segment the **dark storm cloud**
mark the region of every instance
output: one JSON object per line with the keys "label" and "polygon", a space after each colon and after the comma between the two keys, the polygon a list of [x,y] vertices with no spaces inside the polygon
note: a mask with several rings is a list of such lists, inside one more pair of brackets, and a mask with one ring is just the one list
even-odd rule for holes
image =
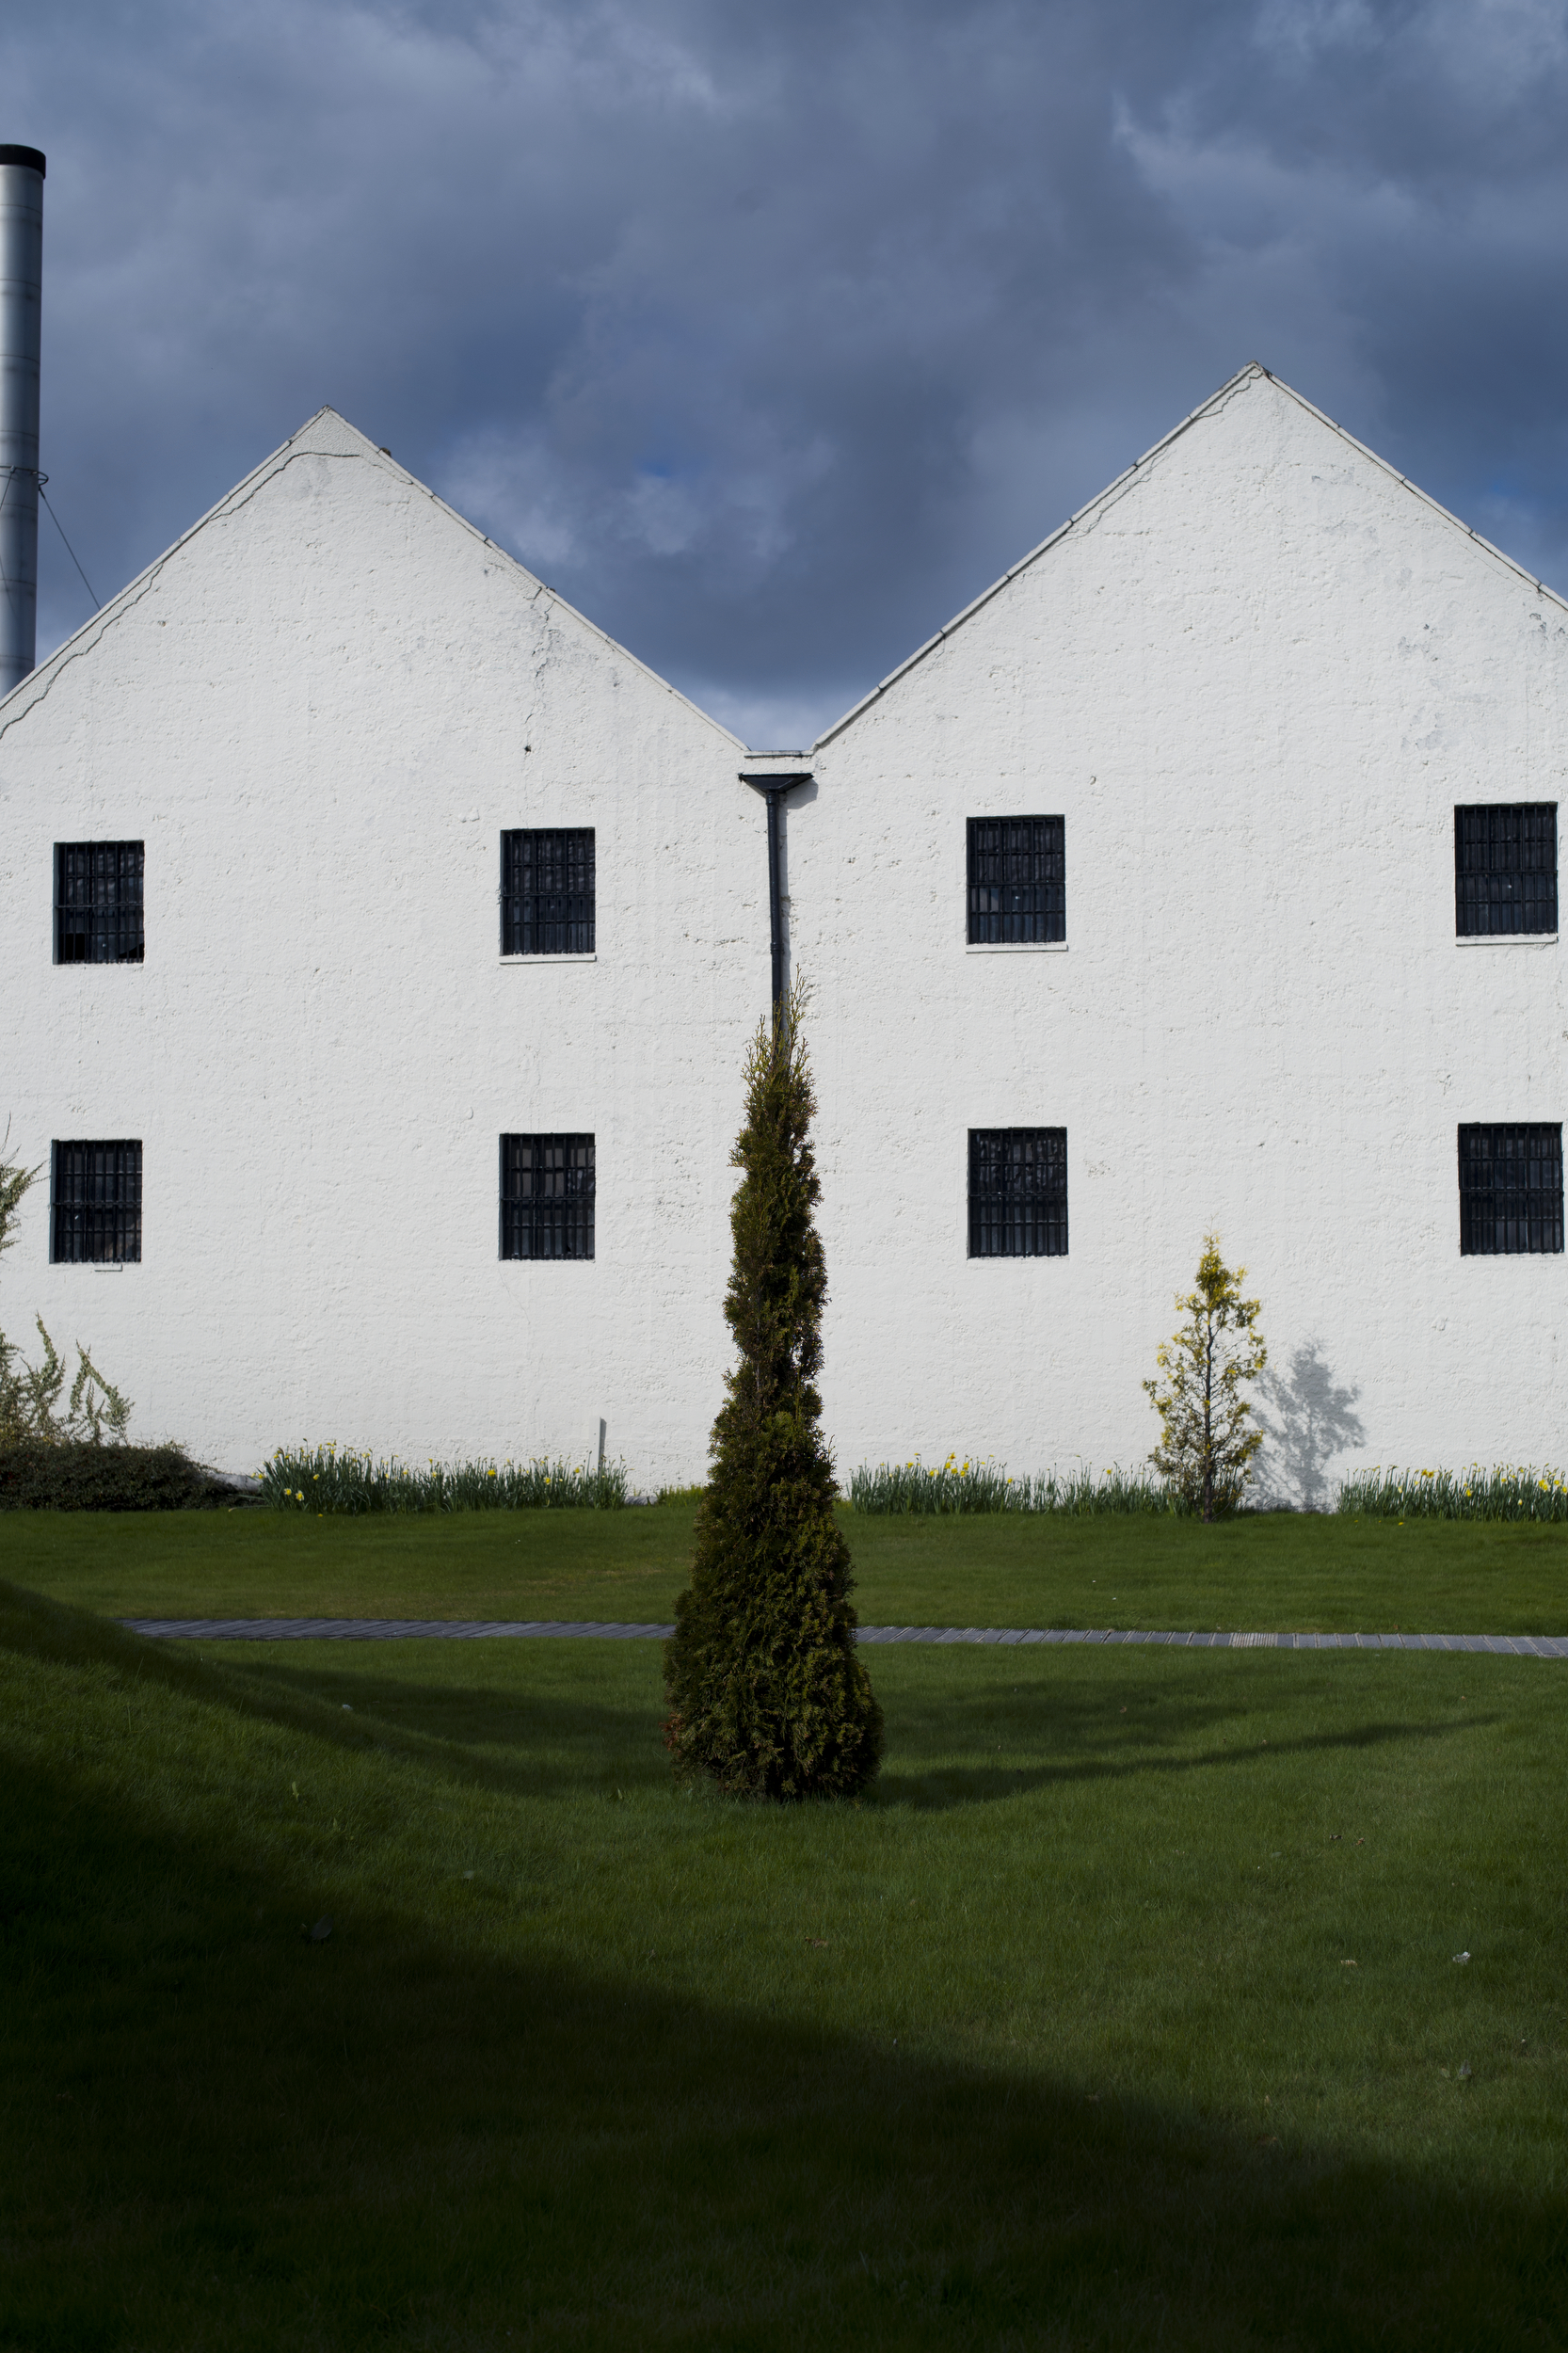
{"label": "dark storm cloud", "polygon": [[[335,6],[328,0],[94,8],[66,4],[0,35],[8,136],[47,148],[45,430],[52,495],[101,596],[117,587],[323,401],[331,401],[605,627],[757,742],[804,740],[1250,357],[1262,360],[1529,566],[1568,585],[1564,106],[1568,90],[1568,0],[1456,0],[1400,7],[1280,0],[1071,0],[1069,5],[702,5]],[[83,617],[84,596],[45,520],[45,641]]]}

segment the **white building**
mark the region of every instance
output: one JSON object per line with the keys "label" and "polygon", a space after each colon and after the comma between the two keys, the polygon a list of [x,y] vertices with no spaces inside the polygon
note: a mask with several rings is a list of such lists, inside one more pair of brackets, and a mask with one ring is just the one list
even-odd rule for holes
{"label": "white building", "polygon": [[[744,777],[803,776],[783,798],[778,884],[788,964],[812,982],[829,1309],[825,1415],[840,1464],[975,1449],[1021,1468],[1144,1457],[1156,1428],[1141,1385],[1211,1224],[1259,1294],[1280,1388],[1265,1474],[1277,1494],[1315,1501],[1350,1462],[1560,1458],[1564,999],[1556,915],[1556,808],[1568,744],[1568,608],[1282,385],[1249,367],[802,755],[754,757],[326,409],[0,704],[0,926],[12,1147],[53,1166],[0,1273],[0,1321],[83,1339],[136,1400],[136,1433],[178,1435],[202,1459],[247,1468],[279,1442],[329,1440],[410,1454],[585,1452],[601,1418],[639,1485],[700,1478],[728,1349],[721,1310],[744,1047],[771,989],[766,801]],[[551,1139],[550,1159],[593,1162],[592,1213],[500,1197],[532,1150],[502,1139]]]}

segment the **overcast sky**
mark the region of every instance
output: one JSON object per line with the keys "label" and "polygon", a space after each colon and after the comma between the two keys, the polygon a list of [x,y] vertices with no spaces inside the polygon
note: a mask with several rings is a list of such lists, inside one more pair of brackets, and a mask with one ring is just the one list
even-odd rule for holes
{"label": "overcast sky", "polygon": [[[759,747],[802,744],[1249,359],[1258,359],[1531,569],[1568,589],[1568,0],[418,0],[49,1],[0,30],[0,136],[46,150],[43,458],[51,497],[99,596],[106,599],[322,403],[328,401],[590,616]],[[91,610],[45,516],[40,653]]]}

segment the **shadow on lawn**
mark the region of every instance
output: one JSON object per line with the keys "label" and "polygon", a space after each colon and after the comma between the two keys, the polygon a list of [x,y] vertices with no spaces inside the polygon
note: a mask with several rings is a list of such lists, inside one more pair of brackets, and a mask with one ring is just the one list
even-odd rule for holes
{"label": "shadow on lawn", "polygon": [[[320,1709],[327,1710],[326,1737],[357,1746],[367,1740],[473,1785],[521,1795],[577,1794],[597,1784],[667,1783],[670,1775],[653,1711],[648,1704],[618,1705],[574,1690],[559,1697],[529,1689],[426,1683],[413,1677],[292,1665],[275,1654],[223,1667],[257,1715],[278,1721],[309,1722],[313,1734],[321,1730]],[[346,1705],[356,1721],[346,1727],[330,1721]]]}
{"label": "shadow on lawn", "polygon": [[[472,1786],[519,1796],[581,1792],[586,1780],[667,1779],[667,1769],[647,1709],[573,1696],[558,1701],[531,1692],[419,1683],[393,1675],[368,1676],[320,1666],[293,1666],[271,1646],[242,1657],[142,1638],[0,1580],[0,1640],[40,1658],[79,1665],[88,1627],[94,1655],[110,1661],[134,1680],[201,1703],[220,1702],[237,1712],[352,1753],[389,1753]],[[518,1763],[480,1751],[498,1747],[525,1752]]]}
{"label": "shadow on lawn", "polygon": [[0,2288],[0,2345],[98,2353],[119,2348],[651,2344],[696,2347],[1091,2345],[1235,2348],[1555,2346],[1568,2329],[1568,2236],[1561,2215],[1234,2131],[1154,2102],[1094,2105],[1070,2087],[929,2063],[869,2041],[780,2025],[647,1988],[446,1950],[393,1908],[338,1920],[331,1942],[312,1947],[296,1930],[330,1891],[266,1883],[60,1781],[18,1776],[8,1788],[6,1880],[8,2260]]}
{"label": "shadow on lawn", "polygon": [[[1165,1686],[1153,1702],[1147,1676],[1081,1687],[1059,1660],[1016,1671],[1030,1678],[1010,1700],[985,1693],[970,1721],[971,1728],[1000,1734],[1015,1761],[978,1765],[965,1761],[911,1771],[896,1763],[898,1748],[940,1747],[940,1736],[952,1730],[904,1690],[893,1703],[896,1747],[866,1802],[930,1811],[992,1801],[1055,1785],[1221,1769],[1271,1760],[1444,1737],[1496,1721],[1487,1714],[1424,1723],[1378,1721],[1286,1738],[1239,1738],[1194,1753],[1189,1744],[1203,1730],[1237,1721],[1236,1706],[1195,1694],[1178,1698]],[[516,1794],[579,1794],[591,1786],[668,1786],[669,1769],[657,1732],[659,1702],[618,1707],[576,1692],[557,1698],[519,1688],[427,1684],[412,1677],[291,1665],[272,1654],[227,1670],[263,1717],[321,1724],[312,1705],[328,1709],[327,1735],[355,1742],[367,1734],[429,1768],[476,1785]],[[361,1724],[344,1734],[330,1720],[346,1697]],[[493,1752],[519,1751],[516,1766]],[[1123,1700],[1136,1720],[1122,1726]]]}
{"label": "shadow on lawn", "polygon": [[[1154,1665],[1128,1662],[1119,1674],[1086,1680],[1049,1655],[1012,1669],[1016,1684],[993,1682],[978,1689],[965,1719],[969,1749],[999,1749],[996,1764],[956,1760],[914,1771],[899,1765],[897,1749],[879,1777],[876,1800],[930,1811],[1057,1785],[1206,1772],[1297,1757],[1438,1739],[1496,1721],[1493,1712],[1422,1721],[1376,1719],[1271,1738],[1256,1731],[1257,1704],[1245,1683],[1260,1672],[1249,1662],[1237,1661],[1231,1696],[1217,1696],[1212,1677],[1205,1673],[1204,1688],[1189,1687],[1163,1663],[1174,1655],[1156,1653]],[[1316,1670],[1290,1660],[1282,1674],[1272,1659],[1260,1669],[1273,1685],[1269,1697],[1309,1709],[1316,1697],[1337,1709],[1344,1701],[1344,1664]],[[940,1753],[944,1737],[951,1735],[951,1705],[930,1704],[918,1689],[899,1693],[898,1715],[903,1749]],[[1201,1659],[1213,1654],[1174,1654]]]}
{"label": "shadow on lawn", "polygon": [[[7,2262],[0,2279],[0,2345],[106,2353],[112,2348],[571,2345],[1063,2347],[1552,2347],[1568,2336],[1568,2226],[1560,2211],[1219,2125],[1172,2103],[1090,2103],[1073,2086],[931,2062],[873,2037],[818,2032],[644,1985],[494,1955],[481,1936],[447,1943],[393,1901],[339,1915],[329,1942],[303,1942],[297,1925],[335,1903],[329,1881],[261,1877],[212,1828],[182,1835],[128,1799],[109,1801],[88,1763],[11,1772],[0,1818],[0,2049],[7,2097]],[[65,1667],[58,1624],[17,1647]],[[247,1706],[201,1675],[204,1705]],[[103,1686],[101,1645],[77,1662]]]}
{"label": "shadow on lawn", "polygon": [[[988,1801],[1054,1785],[1221,1769],[1296,1756],[1438,1738],[1496,1721],[1490,1714],[1423,1723],[1376,1721],[1288,1738],[1239,1737],[1192,1753],[1193,1737],[1239,1720],[1235,1705],[1194,1692],[1181,1695],[1145,1672],[1083,1688],[1067,1664],[1048,1657],[1014,1670],[1022,1679],[1016,1691],[982,1693],[967,1726],[987,1739],[994,1731],[1015,1761],[982,1765],[956,1761],[916,1771],[898,1766],[897,1748],[936,1748],[952,1727],[907,1689],[896,1696],[894,1761],[886,1765],[866,1802],[928,1811]],[[325,1736],[357,1745],[366,1737],[472,1785],[518,1794],[577,1794],[597,1785],[667,1787],[670,1770],[656,1730],[661,1702],[617,1706],[575,1691],[561,1698],[520,1688],[427,1683],[410,1676],[289,1664],[279,1653],[223,1667],[260,1716],[323,1729],[317,1708],[328,1710]],[[346,1698],[360,1721],[345,1730],[331,1720]],[[518,1751],[515,1766],[494,1752]]]}
{"label": "shadow on lawn", "polygon": [[1143,1749],[1128,1756],[1068,1759],[1048,1765],[940,1766],[918,1773],[885,1768],[876,1785],[879,1801],[927,1811],[993,1800],[1040,1788],[1103,1781],[1200,1772],[1295,1757],[1451,1737],[1456,1730],[1472,1730],[1496,1721],[1494,1716],[1473,1716],[1432,1724],[1373,1723],[1295,1738],[1240,1743],[1179,1756],[1152,1755]]}

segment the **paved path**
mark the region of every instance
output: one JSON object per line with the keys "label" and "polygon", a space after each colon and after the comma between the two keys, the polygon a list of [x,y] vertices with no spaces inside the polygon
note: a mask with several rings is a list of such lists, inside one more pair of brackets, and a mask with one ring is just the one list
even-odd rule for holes
{"label": "paved path", "polygon": [[[858,1639],[865,1643],[981,1644],[1099,1643],[1153,1644],[1228,1649],[1272,1648],[1290,1650],[1360,1649],[1460,1652],[1568,1658],[1568,1637],[1391,1633],[1186,1632],[861,1626]],[[524,1637],[648,1640],[667,1638],[676,1630],[670,1625],[568,1622],[399,1621],[387,1619],[279,1619],[222,1620],[124,1620],[120,1623],[146,1637],[217,1641],[480,1639]]]}

